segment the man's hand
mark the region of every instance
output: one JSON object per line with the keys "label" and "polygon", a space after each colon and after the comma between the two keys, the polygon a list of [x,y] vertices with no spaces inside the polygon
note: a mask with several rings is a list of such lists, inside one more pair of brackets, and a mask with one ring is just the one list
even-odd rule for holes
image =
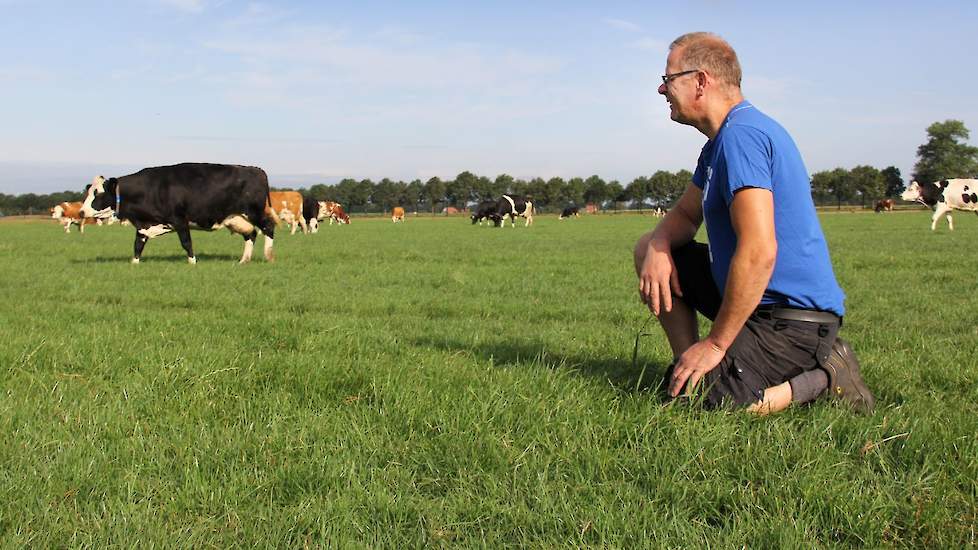
{"label": "man's hand", "polygon": [[668,313],[672,308],[672,293],[682,298],[682,293],[679,283],[678,274],[670,252],[667,247],[662,250],[650,241],[638,275],[640,300],[645,304],[654,315],[658,316],[662,308]]}
{"label": "man's hand", "polygon": [[714,369],[725,356],[725,351],[710,340],[705,340],[696,343],[685,351],[680,357],[673,370],[668,394],[675,398],[686,384],[687,386],[687,395],[691,392],[706,373]]}

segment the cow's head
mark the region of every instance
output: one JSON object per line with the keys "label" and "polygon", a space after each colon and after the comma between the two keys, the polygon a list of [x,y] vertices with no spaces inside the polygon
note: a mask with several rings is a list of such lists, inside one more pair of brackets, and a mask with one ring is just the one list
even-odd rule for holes
{"label": "cow's head", "polygon": [[901,193],[901,199],[905,201],[920,201],[922,198],[920,186],[918,182],[914,181],[907,188],[907,189]]}
{"label": "cow's head", "polygon": [[316,217],[317,220],[321,220],[325,219],[331,215],[332,211],[332,205],[337,203],[332,203],[328,201],[318,201],[318,211]]}
{"label": "cow's head", "polygon": [[61,204],[52,207],[49,211],[53,219],[59,219],[63,216],[64,210]]}
{"label": "cow's head", "polygon": [[115,177],[107,180],[102,176],[96,176],[90,185],[86,186],[85,193],[81,210],[83,217],[98,218],[110,218],[114,213],[114,208],[116,204],[116,192],[118,188],[118,181]]}

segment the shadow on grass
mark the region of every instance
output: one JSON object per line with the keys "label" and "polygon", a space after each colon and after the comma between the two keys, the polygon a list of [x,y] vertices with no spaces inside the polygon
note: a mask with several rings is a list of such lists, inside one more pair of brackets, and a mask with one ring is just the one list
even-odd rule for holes
{"label": "shadow on grass", "polygon": [[[78,264],[99,263],[130,263],[132,256],[95,256],[94,258],[80,259],[73,259],[72,263]],[[141,259],[140,264],[149,263],[188,263],[187,256],[182,254],[166,256],[144,255]],[[196,256],[198,263],[212,261],[218,262],[225,261],[232,261],[236,263],[240,260],[240,256],[225,254],[197,254]]]}
{"label": "shadow on grass", "polygon": [[534,363],[567,369],[576,374],[598,380],[602,383],[609,383],[618,391],[626,393],[643,392],[657,393],[668,364],[654,361],[645,361],[640,357],[634,366],[630,359],[613,358],[601,359],[564,353],[558,350],[548,349],[545,345],[528,341],[500,341],[471,344],[455,340],[435,339],[416,339],[413,343],[419,346],[437,349],[451,353],[466,352],[484,361],[491,361],[496,367],[510,368]]}

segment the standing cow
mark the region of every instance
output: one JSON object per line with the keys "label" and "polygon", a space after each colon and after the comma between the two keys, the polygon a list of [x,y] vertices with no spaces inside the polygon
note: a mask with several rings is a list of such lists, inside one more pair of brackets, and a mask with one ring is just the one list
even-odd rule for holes
{"label": "standing cow", "polygon": [[877,201],[874,208],[875,213],[885,212],[889,212],[893,210],[894,204],[893,199],[888,198],[886,199],[882,199]]}
{"label": "standing cow", "polygon": [[561,220],[572,217],[580,217],[579,211],[579,207],[573,206],[569,206],[564,208],[558,219]]}
{"label": "standing cow", "polygon": [[398,221],[403,222],[404,220],[405,212],[402,207],[394,207],[392,211],[392,222],[397,223]]}
{"label": "standing cow", "polygon": [[94,224],[101,225],[102,221],[96,218],[89,218],[83,217],[81,212],[82,206],[82,202],[63,202],[49,209],[52,218],[58,220],[63,226],[66,233],[70,233],[70,229],[71,225],[78,225],[80,233],[84,234],[85,225],[90,225]]}
{"label": "standing cow", "polygon": [[279,218],[291,227],[291,234],[295,234],[299,226],[301,226],[303,234],[308,234],[309,230],[304,213],[304,200],[301,194],[295,191],[272,191],[269,195],[272,210],[276,213]]}
{"label": "standing cow", "polygon": [[972,211],[978,214],[978,180],[972,179],[946,179],[938,182],[921,184],[915,181],[901,194],[901,200],[918,202],[935,210],[932,219],[931,229],[935,231],[937,221],[943,213],[949,225],[949,230],[953,230],[952,210]]}
{"label": "standing cow", "polygon": [[492,217],[496,226],[501,227],[505,225],[506,218],[509,217],[511,221],[511,227],[515,227],[515,217],[522,217],[526,219],[525,228],[533,223],[533,206],[531,201],[527,198],[515,195],[508,195],[504,194],[497,202],[497,211]]}
{"label": "standing cow", "polygon": [[138,264],[145,244],[150,239],[173,231],[177,233],[191,265],[196,263],[189,229],[213,230],[224,227],[245,237],[245,244],[240,263],[250,262],[259,228],[264,234],[264,258],[273,262],[274,215],[270,207],[268,177],[262,169],[254,167],[198,163],[186,163],[171,166],[146,168],[134,174],[106,180],[100,177],[86,188],[82,211],[85,216],[103,218],[112,216],[131,221],[136,230],[132,263]]}

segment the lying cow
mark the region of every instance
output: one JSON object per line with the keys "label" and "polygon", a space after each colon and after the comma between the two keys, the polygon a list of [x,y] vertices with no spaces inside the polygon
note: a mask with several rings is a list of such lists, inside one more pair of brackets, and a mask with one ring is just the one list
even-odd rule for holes
{"label": "lying cow", "polygon": [[481,226],[485,220],[493,220],[497,210],[497,201],[483,201],[477,206],[476,211],[471,217],[472,223],[473,225],[477,223]]}
{"label": "lying cow", "polygon": [[877,201],[874,208],[875,213],[885,212],[889,212],[893,210],[894,204],[893,199],[886,198],[888,199],[882,199]]}
{"label": "lying cow", "polygon": [[509,217],[511,221],[511,227],[515,227],[515,217],[522,217],[526,219],[525,228],[533,223],[533,206],[531,201],[523,197],[515,195],[504,195],[497,202],[497,208],[496,212],[492,217],[496,226],[501,227],[505,225],[506,218]]}
{"label": "lying cow", "polygon": [[398,221],[403,222],[405,213],[404,209],[401,207],[394,207],[392,211],[392,222],[397,223]]}
{"label": "lying cow", "polygon": [[901,199],[908,201],[915,201],[934,209],[931,229],[935,231],[937,221],[941,215],[945,215],[949,226],[949,230],[953,230],[952,210],[972,211],[978,214],[978,180],[972,179],[946,179],[938,182],[921,184],[915,181],[901,194]]}
{"label": "lying cow", "polygon": [[290,234],[295,234],[300,225],[304,234],[309,234],[309,229],[305,217],[303,214],[304,200],[300,193],[293,191],[274,191],[269,194],[271,207],[278,217],[287,224],[291,226],[291,230]]}
{"label": "lying cow", "polygon": [[273,243],[275,219],[269,200],[269,187],[266,173],[258,167],[197,163],[185,163],[171,166],[146,168],[134,174],[106,180],[100,176],[86,188],[82,212],[87,217],[108,218],[114,214],[118,219],[131,221],[136,230],[132,263],[138,264],[146,242],[150,239],[173,231],[177,233],[191,265],[196,263],[191,240],[190,229],[212,230],[224,227],[245,237],[245,244],[240,263],[250,262],[259,228],[264,234],[264,258],[273,262]]}
{"label": "lying cow", "polygon": [[561,220],[571,217],[579,218],[579,208],[575,206],[570,206],[565,208],[564,208],[558,219]]}
{"label": "lying cow", "polygon": [[81,210],[82,206],[82,202],[63,202],[49,209],[52,218],[57,220],[63,225],[65,233],[70,233],[71,225],[78,225],[80,233],[84,233],[85,225],[103,225],[100,219],[82,216]]}

